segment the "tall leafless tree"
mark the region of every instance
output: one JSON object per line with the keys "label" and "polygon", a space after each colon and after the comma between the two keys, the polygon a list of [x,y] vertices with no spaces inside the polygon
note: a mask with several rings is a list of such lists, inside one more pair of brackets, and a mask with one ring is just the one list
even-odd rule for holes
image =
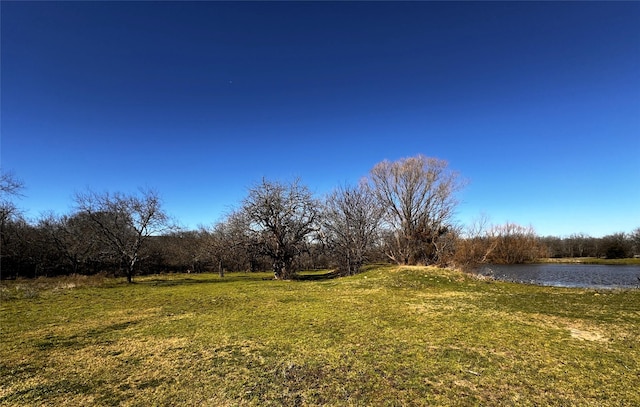
{"label": "tall leafless tree", "polygon": [[367,253],[378,240],[378,230],[383,212],[366,184],[362,183],[356,187],[340,187],[333,191],[326,199],[322,220],[322,233],[331,253],[338,263],[343,274],[352,275],[357,273],[366,259]]}
{"label": "tall leafless tree", "polygon": [[251,188],[248,195],[243,202],[243,211],[250,222],[249,227],[262,253],[270,257],[273,263],[274,278],[279,279],[290,279],[293,275],[293,261],[305,248],[311,233],[318,230],[318,204],[307,187],[301,184],[298,179],[288,184],[263,179],[261,183]]}
{"label": "tall leafless tree", "polygon": [[431,264],[438,260],[438,239],[448,233],[452,227],[454,211],[458,203],[456,194],[464,184],[456,172],[449,170],[447,161],[418,155],[414,157],[404,158],[394,162],[384,161],[374,166],[370,173],[372,189],[380,205],[386,209],[385,219],[388,230],[387,237],[386,254],[392,260],[400,264]]}
{"label": "tall leafless tree", "polygon": [[132,282],[136,264],[140,259],[140,253],[141,249],[150,237],[168,231],[170,227],[169,218],[162,208],[160,199],[157,193],[151,190],[141,190],[141,195],[129,195],[117,192],[112,194],[107,192],[101,194],[90,191],[76,194],[75,201],[78,212],[83,213],[90,219],[104,241],[118,255],[126,262],[127,281]]}

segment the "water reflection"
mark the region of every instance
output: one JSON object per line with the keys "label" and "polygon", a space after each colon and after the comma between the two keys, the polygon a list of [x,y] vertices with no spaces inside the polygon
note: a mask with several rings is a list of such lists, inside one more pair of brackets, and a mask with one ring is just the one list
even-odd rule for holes
{"label": "water reflection", "polygon": [[487,265],[480,268],[479,273],[491,276],[499,280],[520,282],[551,286],[591,288],[637,288],[640,284],[640,265],[600,265],[578,264],[527,264],[525,265]]}

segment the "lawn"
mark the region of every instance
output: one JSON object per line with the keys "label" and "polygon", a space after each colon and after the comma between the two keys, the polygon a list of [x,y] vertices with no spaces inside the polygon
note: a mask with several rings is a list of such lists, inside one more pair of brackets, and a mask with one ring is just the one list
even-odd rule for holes
{"label": "lawn", "polygon": [[138,277],[133,285],[115,279],[71,278],[2,282],[0,314],[0,405],[73,405],[135,405],[286,406],[303,405],[358,406],[486,405],[640,406],[640,290],[616,291],[557,288],[478,280],[456,271],[421,267],[373,266],[358,276],[332,279],[312,278],[300,281],[272,281],[270,273],[231,274],[222,278],[212,274],[184,274]]}

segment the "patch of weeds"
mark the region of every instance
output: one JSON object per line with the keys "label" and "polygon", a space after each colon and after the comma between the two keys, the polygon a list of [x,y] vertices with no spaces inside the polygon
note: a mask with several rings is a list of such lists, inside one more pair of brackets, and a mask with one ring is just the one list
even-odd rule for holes
{"label": "patch of weeds", "polygon": [[0,287],[0,301],[8,301],[24,299],[35,299],[40,297],[40,290],[35,286],[28,284],[19,284],[12,286],[4,286],[4,285]]}
{"label": "patch of weeds", "polygon": [[326,400],[323,396],[323,390],[330,381],[330,373],[317,363],[309,362],[298,363],[290,361],[276,363],[259,373],[258,377],[247,384],[243,392],[236,394],[238,398],[259,405],[269,405],[273,406],[280,405],[294,406],[307,405],[320,405],[325,404]]}
{"label": "patch of weeds", "polygon": [[108,279],[105,274],[100,274],[89,276],[72,274],[74,275],[55,277],[40,277],[33,279],[4,280],[0,282],[0,300],[5,301],[23,299],[30,299],[39,298],[46,293],[63,293],[72,290],[84,288],[99,287],[105,288],[117,284],[116,280]]}

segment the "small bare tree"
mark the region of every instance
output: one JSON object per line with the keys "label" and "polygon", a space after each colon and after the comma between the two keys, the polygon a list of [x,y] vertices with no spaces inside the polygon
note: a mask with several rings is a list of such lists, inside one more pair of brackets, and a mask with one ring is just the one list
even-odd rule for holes
{"label": "small bare tree", "polygon": [[322,221],[323,236],[333,256],[337,261],[343,274],[350,275],[356,274],[366,259],[366,255],[378,238],[378,230],[383,212],[366,184],[363,183],[356,187],[345,187],[334,190],[326,199]]}
{"label": "small bare tree", "polygon": [[372,189],[380,205],[386,209],[385,220],[388,228],[386,254],[392,260],[400,264],[431,264],[438,260],[438,239],[451,231],[454,212],[458,202],[454,195],[463,185],[457,173],[449,170],[447,161],[419,155],[394,162],[384,161],[374,166],[370,173]]}
{"label": "small bare tree", "polygon": [[220,277],[224,277],[225,264],[225,260],[230,248],[227,247],[226,242],[226,228],[227,226],[225,222],[220,222],[215,224],[211,230],[205,228],[201,228],[201,234],[204,240],[201,246],[201,250],[207,259],[213,262],[218,271]]}
{"label": "small bare tree", "polygon": [[215,224],[211,230],[206,230],[206,240],[204,248],[207,252],[209,257],[215,263],[220,277],[224,277],[225,269],[236,270],[249,268],[252,272],[255,263],[253,246],[250,234],[250,223],[245,213],[241,211],[234,211],[228,215],[225,219]]}
{"label": "small bare tree", "polygon": [[160,198],[155,191],[147,190],[141,190],[141,196],[123,194],[118,192],[111,194],[107,192],[101,194],[90,191],[76,194],[75,201],[78,212],[88,217],[106,244],[126,262],[127,282],[132,283],[135,267],[138,261],[141,249],[150,237],[168,231],[170,228],[168,215],[162,210]]}
{"label": "small bare tree", "polygon": [[259,246],[261,253],[270,257],[273,262],[274,278],[279,279],[290,279],[293,275],[293,261],[306,247],[310,234],[317,230],[318,204],[307,187],[302,185],[298,179],[289,184],[271,181],[263,179],[261,183],[250,189],[249,193],[243,202],[243,210],[249,221],[249,228]]}

